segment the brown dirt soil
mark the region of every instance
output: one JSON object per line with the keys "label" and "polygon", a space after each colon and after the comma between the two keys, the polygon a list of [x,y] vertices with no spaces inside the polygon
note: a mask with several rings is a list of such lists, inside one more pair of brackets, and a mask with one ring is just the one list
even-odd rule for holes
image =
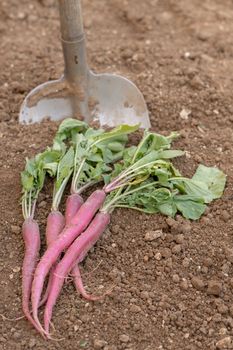
{"label": "brown dirt soil", "polygon": [[[233,224],[233,170],[232,162],[233,142],[233,108],[232,104],[233,64],[233,4],[231,0],[165,0],[107,0],[91,1],[83,0],[83,5],[90,66],[97,71],[119,72],[135,81],[144,94],[149,108],[153,129],[164,134],[178,129],[182,136],[176,145],[188,151],[187,156],[175,163],[185,175],[191,176],[199,163],[219,166],[228,176],[228,184],[223,198],[214,202],[199,222],[187,222],[179,216],[174,220],[159,215],[151,216],[127,210],[115,210],[109,229],[85,261],[82,268],[89,290],[100,293],[113,284],[117,285],[111,295],[100,302],[87,302],[78,296],[71,282],[66,285],[55,309],[53,321],[57,331],[55,336],[66,339],[60,342],[43,340],[24,319],[13,322],[0,318],[0,349],[8,350],[31,349],[39,350],[50,349],[159,350],[233,349],[233,240],[232,236]],[[40,83],[59,77],[63,69],[62,54],[59,39],[58,13],[55,0],[11,0],[7,1],[1,0],[0,7],[0,135],[1,210],[0,253],[1,289],[0,314],[13,318],[21,315],[21,267],[24,249],[21,233],[22,217],[20,203],[20,185],[19,174],[23,167],[25,157],[33,155],[50,143],[57,126],[47,122],[29,127],[19,126],[17,121],[20,104],[28,91]],[[49,211],[51,188],[41,194],[38,218],[43,233],[46,215]],[[146,232],[162,230],[161,237],[151,242],[144,240]],[[187,119],[181,119],[180,112],[184,109],[192,111]]]}

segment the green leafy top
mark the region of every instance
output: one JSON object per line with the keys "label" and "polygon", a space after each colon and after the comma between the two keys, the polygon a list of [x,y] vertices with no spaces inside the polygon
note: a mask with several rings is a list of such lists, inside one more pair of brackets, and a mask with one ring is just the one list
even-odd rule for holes
{"label": "green leafy top", "polygon": [[203,185],[203,181],[205,183],[205,187],[210,191],[212,195],[212,199],[220,198],[222,196],[223,192],[226,182],[226,177],[224,173],[217,168],[215,167],[207,167],[203,165],[199,165],[199,166],[196,172],[193,177],[193,180],[200,183],[200,181]]}
{"label": "green leafy top", "polygon": [[56,178],[54,184],[53,197],[52,210],[57,211],[63,194],[63,193],[71,175],[72,175],[73,171],[74,157],[74,148],[71,146],[68,150],[60,159],[57,165]]}
{"label": "green leafy top", "polygon": [[134,156],[132,158],[131,163],[133,163],[140,159],[152,151],[158,151],[169,150],[171,146],[172,141],[179,137],[179,135],[177,132],[173,132],[168,136],[167,137],[156,133],[150,132],[147,130],[145,130],[144,133],[142,140],[136,148]]}
{"label": "green leafy top", "polygon": [[[167,137],[151,132],[145,131],[142,139],[138,146],[128,149],[123,152],[123,159],[121,163],[116,165],[112,177],[105,177],[106,184],[105,189],[106,192],[110,192],[116,189],[129,185],[142,182],[150,176],[176,176],[180,173],[173,167],[172,163],[165,160],[184,155],[184,152],[179,150],[170,150],[172,140],[178,137],[178,133],[172,133]],[[164,170],[165,167],[168,170]]]}
{"label": "green leafy top", "polygon": [[[122,192],[116,191],[112,192],[108,197],[103,210],[111,210],[115,207],[125,207],[149,213],[159,213],[174,217],[178,211],[187,219],[195,220],[199,219],[204,212],[207,204],[213,200],[222,196],[226,181],[226,177],[222,171],[215,168],[210,168],[200,165],[197,170],[192,179],[181,177],[173,177],[169,178],[169,174],[167,175],[167,179],[157,177],[157,179],[151,177],[145,181],[139,184],[123,190]],[[197,183],[196,179],[203,170],[204,168],[203,177]],[[211,178],[211,185],[208,177],[205,175],[209,174]]]}
{"label": "green leafy top", "polygon": [[23,195],[22,204],[24,218],[29,217],[34,215],[35,204],[39,193],[43,187],[46,173],[55,178],[53,197],[52,210],[57,210],[59,205],[65,188],[73,172],[76,177],[75,185],[80,191],[80,187],[84,189],[88,186],[101,180],[104,173],[110,172],[112,168],[108,164],[114,162],[122,157],[125,146],[128,139],[127,134],[136,130],[139,126],[132,126],[122,125],[112,130],[107,132],[102,129],[95,129],[91,128],[84,122],[71,118],[67,118],[61,123],[56,134],[53,142],[53,146],[42,153],[38,154],[35,158],[26,160],[26,166],[21,175],[21,180],[23,188]]}
{"label": "green leafy top", "polygon": [[[70,164],[67,160],[67,158],[72,158],[72,167],[73,165],[73,159],[70,153],[70,149],[66,154],[67,146],[67,142],[77,133],[87,130],[88,126],[86,123],[74,119],[68,118],[63,121],[60,125],[54,139],[52,148],[47,148],[44,152],[40,153],[31,159],[26,159],[26,164],[25,169],[21,174],[21,181],[23,189],[22,206],[24,218],[30,217],[34,216],[35,204],[39,193],[43,187],[46,175],[47,174],[52,177],[56,176],[55,191],[57,193],[59,187],[63,185],[63,180],[67,177],[70,170]],[[55,200],[59,201],[58,195]]]}
{"label": "green leafy top", "polygon": [[96,130],[92,128],[87,129],[84,134],[75,134],[72,139],[72,143],[75,150],[74,165],[74,170],[71,191],[74,193],[81,192],[88,184],[92,184],[101,180],[102,180],[103,176],[111,171],[109,164],[117,161],[122,158],[125,148],[126,143],[128,139],[127,135],[137,130],[139,125],[133,126],[121,125],[109,131],[105,131],[101,129]]}
{"label": "green leafy top", "polygon": [[31,159],[26,159],[26,163],[25,170],[21,174],[22,192],[23,190],[22,205],[24,218],[28,218],[34,215],[35,202],[37,198],[39,193],[43,187],[45,179],[46,172],[51,176],[55,176],[57,169],[57,165],[59,160],[61,156],[61,152],[48,148],[42,153],[40,153]]}
{"label": "green leafy top", "polygon": [[199,218],[204,213],[207,203],[209,203],[214,199],[221,197],[226,183],[226,177],[224,173],[216,168],[210,168],[200,165],[197,170],[192,179],[182,177],[178,170],[172,164],[169,159],[182,155],[184,152],[177,150],[170,150],[171,141],[178,135],[173,133],[167,138],[160,135],[145,132],[144,137],[138,147],[134,147],[124,152],[123,161],[116,164],[112,177],[105,175],[105,191],[110,193],[101,211],[110,211],[117,207],[123,207],[130,208],[149,213],[162,213],[166,215],[174,217],[177,212],[180,212],[185,218],[195,220]]}
{"label": "green leafy top", "polygon": [[85,132],[88,128],[88,124],[82,121],[75,119],[71,118],[67,118],[61,123],[55,136],[53,143],[53,149],[56,150],[64,152],[66,149],[66,141],[70,141],[71,139],[75,137],[76,134]]}

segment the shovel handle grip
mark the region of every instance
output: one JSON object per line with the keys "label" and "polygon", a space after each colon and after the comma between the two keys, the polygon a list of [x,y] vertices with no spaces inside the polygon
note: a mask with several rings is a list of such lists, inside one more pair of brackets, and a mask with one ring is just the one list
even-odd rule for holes
{"label": "shovel handle grip", "polygon": [[59,0],[60,21],[61,23],[61,35],[63,40],[65,41],[72,42],[78,40],[84,33],[82,17],[81,5],[81,1],[79,0]]}

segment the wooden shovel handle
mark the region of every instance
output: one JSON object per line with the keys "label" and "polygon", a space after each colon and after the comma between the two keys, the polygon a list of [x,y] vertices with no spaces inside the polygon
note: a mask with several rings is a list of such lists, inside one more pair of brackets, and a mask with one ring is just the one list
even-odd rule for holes
{"label": "wooden shovel handle", "polygon": [[61,23],[61,32],[62,38],[64,41],[68,41],[72,42],[78,40],[83,34],[84,33],[82,16],[81,5],[81,1],[79,0],[59,0],[60,21]]}

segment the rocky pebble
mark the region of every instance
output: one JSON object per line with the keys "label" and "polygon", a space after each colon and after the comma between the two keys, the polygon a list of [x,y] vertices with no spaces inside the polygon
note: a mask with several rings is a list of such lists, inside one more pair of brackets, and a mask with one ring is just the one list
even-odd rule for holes
{"label": "rocky pebble", "polygon": [[216,348],[221,350],[224,349],[228,349],[226,350],[232,349],[232,340],[230,336],[228,336],[220,340],[216,343]]}
{"label": "rocky pebble", "polygon": [[144,236],[145,241],[150,242],[155,240],[161,237],[163,233],[162,230],[156,230],[154,231],[150,231],[146,232],[145,237]]}
{"label": "rocky pebble", "polygon": [[197,277],[194,276],[191,280],[191,282],[194,288],[200,291],[204,290],[205,286],[205,284],[201,278]]}
{"label": "rocky pebble", "polygon": [[211,279],[208,283],[207,294],[212,295],[219,296],[222,290],[222,283],[218,281],[212,280]]}
{"label": "rocky pebble", "polygon": [[95,347],[93,348],[98,350],[99,349],[103,349],[106,344],[106,341],[98,339],[95,339],[94,342],[93,346]]}
{"label": "rocky pebble", "polygon": [[119,338],[120,342],[124,343],[128,343],[130,339],[131,338],[127,335],[123,334],[119,336]]}

